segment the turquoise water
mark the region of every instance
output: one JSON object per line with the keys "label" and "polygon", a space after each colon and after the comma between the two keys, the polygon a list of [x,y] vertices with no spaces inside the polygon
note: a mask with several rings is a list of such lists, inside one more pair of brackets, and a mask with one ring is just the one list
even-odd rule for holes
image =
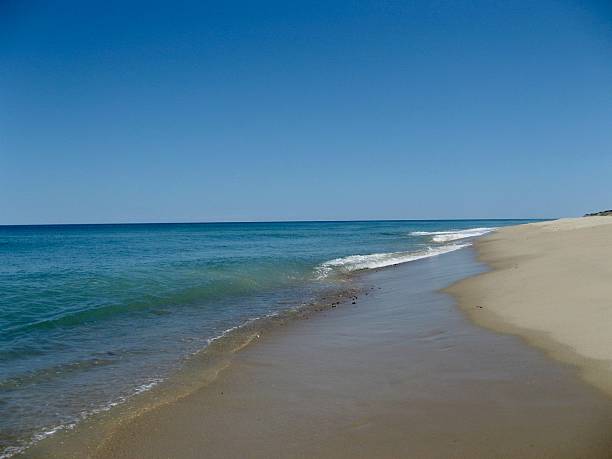
{"label": "turquoise water", "polygon": [[462,248],[473,238],[494,228],[524,222],[515,220],[467,220],[463,221],[412,221],[93,225],[0,227],[0,449],[6,456],[40,437],[118,402],[161,381],[179,367],[184,359],[230,328],[251,319],[276,313],[311,300],[349,273],[415,260]]}

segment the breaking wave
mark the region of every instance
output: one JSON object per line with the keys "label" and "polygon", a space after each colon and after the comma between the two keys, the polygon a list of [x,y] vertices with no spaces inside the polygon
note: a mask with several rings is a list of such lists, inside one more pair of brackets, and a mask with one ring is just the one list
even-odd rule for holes
{"label": "breaking wave", "polygon": [[354,255],[333,259],[325,262],[315,268],[317,278],[322,279],[328,276],[332,273],[344,274],[355,271],[380,268],[404,263],[435,256],[450,252],[469,246],[469,243],[461,244],[450,244],[438,247],[429,247],[424,250],[413,252],[404,252],[376,253],[365,255]]}
{"label": "breaking wave", "polygon": [[482,227],[480,228],[473,228],[461,230],[447,231],[434,231],[430,232],[424,231],[419,231],[411,232],[410,235],[415,236],[431,236],[432,241],[439,243],[454,241],[469,238],[478,237],[496,230],[496,227]]}

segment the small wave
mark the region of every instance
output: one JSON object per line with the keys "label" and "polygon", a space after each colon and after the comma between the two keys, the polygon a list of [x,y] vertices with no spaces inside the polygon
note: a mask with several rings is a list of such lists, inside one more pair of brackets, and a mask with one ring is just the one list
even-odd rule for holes
{"label": "small wave", "polygon": [[450,244],[439,247],[429,247],[425,250],[414,252],[403,252],[377,253],[366,255],[353,255],[330,260],[318,266],[315,270],[318,279],[323,279],[333,272],[346,273],[360,270],[373,269],[400,264],[417,260],[431,257],[454,251],[470,245],[468,242],[463,244]]}
{"label": "small wave", "polygon": [[37,321],[22,325],[20,324],[1,330],[5,336],[13,336],[26,335],[34,330],[47,330],[57,328],[64,328],[77,327],[87,323],[98,323],[105,320],[111,320],[121,315],[132,314],[141,314],[148,313],[156,316],[169,314],[167,307],[183,307],[200,304],[206,301],[216,300],[231,296],[246,295],[250,293],[268,287],[261,284],[259,280],[247,277],[218,280],[199,286],[192,287],[179,291],[160,296],[147,294],[140,299],[120,303],[106,304],[85,309],[69,310],[50,317],[44,317]]}
{"label": "small wave", "polygon": [[479,228],[473,228],[461,230],[445,231],[434,231],[430,232],[424,231],[419,231],[411,232],[410,235],[415,236],[431,236],[432,241],[440,243],[454,241],[467,238],[478,237],[496,230],[496,227],[481,227]]}
{"label": "small wave", "polygon": [[114,407],[124,403],[135,396],[150,390],[161,382],[162,378],[151,378],[148,382],[142,384],[134,388],[130,394],[118,397],[117,399],[97,408],[82,412],[70,421],[50,427],[45,428],[35,434],[27,441],[23,444],[18,446],[8,446],[0,450],[0,459],[7,459],[24,452],[35,444],[61,431],[72,430],[76,427],[78,423],[94,415],[108,411]]}

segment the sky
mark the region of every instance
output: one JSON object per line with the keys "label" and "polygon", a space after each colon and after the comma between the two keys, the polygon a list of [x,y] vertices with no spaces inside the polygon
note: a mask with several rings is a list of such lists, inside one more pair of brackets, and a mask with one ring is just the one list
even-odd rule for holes
{"label": "sky", "polygon": [[0,224],[209,221],[487,218],[527,218],[573,216],[612,207],[612,6],[611,2],[481,0],[272,2],[264,1],[181,2],[0,0]]}

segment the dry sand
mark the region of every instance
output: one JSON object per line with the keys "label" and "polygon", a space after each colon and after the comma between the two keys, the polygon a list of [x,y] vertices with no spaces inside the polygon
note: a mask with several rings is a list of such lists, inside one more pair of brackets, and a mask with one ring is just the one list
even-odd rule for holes
{"label": "dry sand", "polygon": [[537,223],[504,228],[478,241],[476,245],[480,259],[494,270],[462,281],[446,290],[458,299],[460,304],[477,323],[502,331],[520,335],[529,342],[544,349],[554,357],[578,366],[585,379],[612,395],[612,217],[586,217]]}

